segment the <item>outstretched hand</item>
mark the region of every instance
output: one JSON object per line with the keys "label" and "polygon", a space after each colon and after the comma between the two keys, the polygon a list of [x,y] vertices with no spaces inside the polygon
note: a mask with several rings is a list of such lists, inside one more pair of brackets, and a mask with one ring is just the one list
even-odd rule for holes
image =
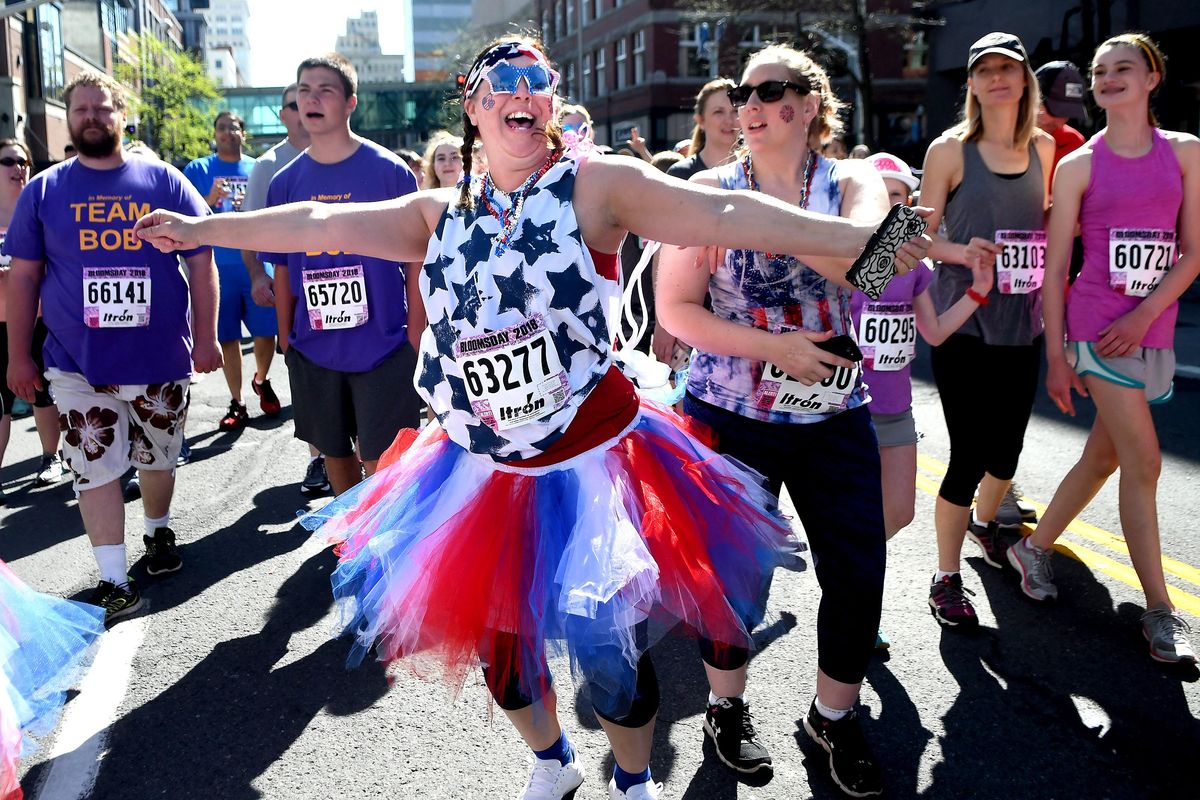
{"label": "outstretched hand", "polygon": [[198,218],[186,216],[173,212],[158,209],[138,220],[134,229],[136,235],[164,253],[193,249],[200,246],[199,234],[195,229]]}

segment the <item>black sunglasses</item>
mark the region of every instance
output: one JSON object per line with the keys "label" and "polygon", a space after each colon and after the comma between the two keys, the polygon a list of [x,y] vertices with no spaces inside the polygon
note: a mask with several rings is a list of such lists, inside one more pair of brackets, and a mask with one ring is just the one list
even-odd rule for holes
{"label": "black sunglasses", "polygon": [[0,166],[9,167],[16,165],[23,167],[28,167],[29,163],[26,159],[22,158],[2,157],[4,158],[0,158]]}
{"label": "black sunglasses", "polygon": [[298,111],[298,102],[292,101],[283,105],[283,108],[293,111]]}
{"label": "black sunglasses", "polygon": [[749,84],[743,84],[727,90],[727,95],[732,106],[736,108],[747,104],[752,94],[757,93],[760,100],[765,103],[772,103],[781,100],[787,88],[791,88],[801,95],[808,95],[811,91],[811,87],[790,81],[768,80],[755,85]]}

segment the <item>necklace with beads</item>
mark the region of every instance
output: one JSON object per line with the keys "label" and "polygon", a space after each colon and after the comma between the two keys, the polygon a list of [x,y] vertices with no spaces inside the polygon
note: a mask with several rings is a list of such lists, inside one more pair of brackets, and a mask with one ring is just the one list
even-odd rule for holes
{"label": "necklace with beads", "polygon": [[[804,168],[800,201],[800,209],[807,209],[810,193],[815,171],[816,153],[810,149],[806,159]],[[751,154],[747,151],[742,160],[742,164],[750,188],[754,191],[762,191],[754,174]],[[775,254],[766,251],[767,258],[773,261],[779,257]]]}
{"label": "necklace with beads", "polygon": [[[488,171],[481,180],[481,200],[486,210],[501,223],[501,230],[493,239],[493,243],[496,248],[496,255],[503,255],[510,246],[522,212],[524,201],[534,186],[560,158],[562,152],[557,149],[552,151],[540,168],[530,175],[519,188],[510,194],[496,187]],[[509,207],[501,210],[496,201],[498,194],[509,201]]]}

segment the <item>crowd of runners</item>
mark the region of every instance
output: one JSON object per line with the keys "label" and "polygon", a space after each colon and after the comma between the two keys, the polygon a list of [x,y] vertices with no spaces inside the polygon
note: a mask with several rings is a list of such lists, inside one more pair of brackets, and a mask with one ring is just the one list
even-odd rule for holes
{"label": "crowd of runners", "polygon": [[[1122,529],[1146,598],[1142,627],[1153,659],[1194,664],[1187,623],[1172,606],[1162,569],[1155,496],[1162,461],[1149,406],[1171,399],[1177,300],[1200,272],[1200,140],[1158,127],[1150,103],[1165,76],[1164,56],[1148,36],[1126,33],[1103,42],[1085,69],[1106,125],[1089,140],[1068,125],[1083,116],[1088,82],[1072,63],[1032,64],[1019,37],[996,31],[970,47],[962,120],[930,144],[920,173],[890,153],[834,155],[844,109],[822,67],[805,52],[775,44],[751,54],[740,77],[709,82],[696,97],[694,135],[675,152],[652,153],[636,131],[621,154],[596,145],[589,113],[558,98],[559,77],[535,38],[505,36],[478,53],[461,82],[461,133],[437,132],[422,154],[390,151],[350,131],[358,84],[353,66],[335,53],[303,60],[278,112],[288,136],[255,161],[244,153],[245,121],[225,110],[213,122],[214,154],[177,169],[122,141],[128,111],[122,87],[97,72],[75,76],[64,95],[75,156],[29,179],[30,153],[20,141],[0,140],[1,293],[6,362],[0,457],[17,397],[32,405],[43,452],[37,482],[72,478],[99,579],[88,605],[34,593],[0,562],[0,797],[20,797],[18,761],[26,737],[46,730],[102,628],[137,611],[144,600],[129,574],[122,479],[132,468],[144,508],[144,565],[151,576],[182,569],[170,512],[176,476],[186,477],[189,382],[221,368],[231,397],[219,429],[236,433],[253,413],[281,413],[269,374],[277,351],[285,359],[296,435],[311,451],[301,491],[337,497],[301,520],[339,553],[333,585],[354,664],[369,656],[402,663],[415,652],[455,684],[480,667],[488,689],[534,754],[521,799],[573,798],[586,773],[559,722],[547,654],[566,649],[614,751],[610,798],[668,797],[649,771],[659,692],[651,654],[654,631],[680,626],[695,636],[710,688],[703,726],[723,764],[744,774],[773,768],[747,702],[751,632],[761,620],[772,575],[807,539],[823,595],[815,621],[818,668],[802,728],[828,755],[832,779],[850,797],[880,795],[886,783],[854,710],[872,652],[889,644],[880,624],[888,540],[914,520],[918,436],[912,412],[911,370],[918,334],[927,341],[952,453],[936,502],[928,603],[936,622],[961,631],[979,623],[959,566],[966,537],[979,546],[987,565],[1016,569],[1021,591],[1038,602],[1057,598],[1051,545],[1119,467]],[[1012,488],[1045,354],[1048,394],[1065,414],[1087,396],[1098,411],[1085,448],[1036,526]],[[641,314],[655,324],[640,346],[680,383],[676,408],[645,400],[646,374],[615,346],[624,279],[639,259],[639,241],[662,242]],[[914,206],[929,231],[873,236],[892,206]],[[895,273],[880,292],[863,293],[859,268]],[[778,509],[784,486],[799,518],[794,526]],[[247,333],[253,344],[248,393],[241,348]]]}

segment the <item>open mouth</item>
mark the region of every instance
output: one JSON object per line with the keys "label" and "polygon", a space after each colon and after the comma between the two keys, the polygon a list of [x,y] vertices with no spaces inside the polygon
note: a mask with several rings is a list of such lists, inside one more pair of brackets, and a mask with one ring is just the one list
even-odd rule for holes
{"label": "open mouth", "polygon": [[749,124],[746,128],[747,131],[756,131],[764,129],[767,126],[765,122],[760,121]]}
{"label": "open mouth", "polygon": [[511,129],[516,130],[528,130],[533,128],[535,120],[533,116],[527,112],[521,111],[509,113],[505,118],[506,125]]}
{"label": "open mouth", "polygon": [[306,112],[305,117],[311,119],[324,119],[324,114],[319,112]]}

